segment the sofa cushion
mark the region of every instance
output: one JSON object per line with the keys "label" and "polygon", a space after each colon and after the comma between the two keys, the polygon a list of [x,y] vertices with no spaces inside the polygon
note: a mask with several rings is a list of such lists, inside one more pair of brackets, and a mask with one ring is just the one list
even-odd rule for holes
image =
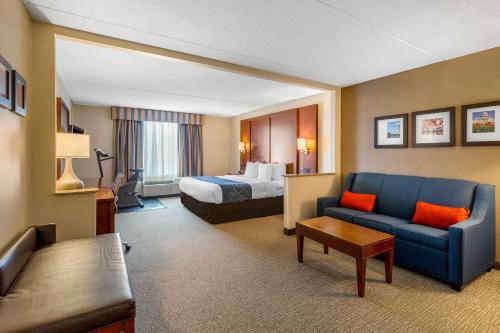
{"label": "sofa cushion", "polygon": [[452,207],[464,207],[472,210],[477,183],[471,181],[450,179],[436,178],[426,178],[424,181],[417,201],[421,201],[437,205]]}
{"label": "sofa cushion", "polygon": [[354,216],[370,214],[366,212],[347,208],[339,207],[329,207],[324,209],[324,215],[350,222],[352,222]]}
{"label": "sofa cushion", "polygon": [[393,232],[396,239],[400,239],[422,245],[431,248],[447,252],[448,248],[448,231],[417,224],[409,224],[403,225],[395,226]]}
{"label": "sofa cushion", "polygon": [[450,226],[468,219],[470,215],[470,210],[467,208],[458,208],[435,205],[420,201],[417,202],[415,214],[412,221],[417,224],[425,225],[430,227],[448,230]]}
{"label": "sofa cushion", "polygon": [[394,226],[403,225],[410,223],[411,221],[391,216],[376,214],[371,214],[367,215],[364,214],[360,215],[354,216],[353,223],[370,228],[387,233],[392,234]]}
{"label": "sofa cushion", "polygon": [[376,212],[383,215],[387,215],[404,219],[411,220],[413,216],[417,199],[424,179],[422,177],[394,175],[387,175],[384,180],[379,194],[377,198],[376,208]]}
{"label": "sofa cushion", "polygon": [[343,207],[352,209],[359,210],[366,212],[372,212],[375,206],[376,196],[372,194],[359,194],[348,191],[344,191],[342,195],[340,202],[340,206]]}
{"label": "sofa cushion", "polygon": [[86,332],[112,323],[130,318],[135,314],[135,303],[129,283],[119,234],[106,234],[93,237],[60,242],[37,250],[9,293],[0,302],[0,311],[2,318],[0,331],[13,332],[35,331],[40,332]]}
{"label": "sofa cushion", "polygon": [[358,173],[355,177],[351,189],[351,191],[355,193],[370,194],[378,195],[383,181],[386,176],[385,174],[371,173]]}

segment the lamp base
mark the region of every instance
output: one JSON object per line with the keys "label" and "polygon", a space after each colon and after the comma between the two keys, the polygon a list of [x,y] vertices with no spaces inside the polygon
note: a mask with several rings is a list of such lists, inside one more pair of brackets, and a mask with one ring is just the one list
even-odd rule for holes
{"label": "lamp base", "polygon": [[56,190],[60,191],[69,190],[82,189],[84,188],[84,184],[75,174],[73,170],[72,163],[72,158],[65,158],[65,162],[64,171],[62,175],[56,182]]}

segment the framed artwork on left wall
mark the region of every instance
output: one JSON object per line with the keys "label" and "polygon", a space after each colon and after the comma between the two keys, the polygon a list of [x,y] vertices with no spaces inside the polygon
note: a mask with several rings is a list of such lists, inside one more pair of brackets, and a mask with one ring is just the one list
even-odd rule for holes
{"label": "framed artwork on left wall", "polygon": [[12,73],[13,80],[12,81],[12,111],[17,114],[25,117],[27,113],[27,105],[26,100],[27,98],[26,81],[15,69]]}
{"label": "framed artwork on left wall", "polygon": [[400,115],[383,116],[374,118],[374,148],[408,148],[408,114],[398,114]]}
{"label": "framed artwork on left wall", "polygon": [[0,55],[0,107],[2,107],[10,110],[12,106],[12,92],[11,88],[12,76],[12,68],[10,64]]}

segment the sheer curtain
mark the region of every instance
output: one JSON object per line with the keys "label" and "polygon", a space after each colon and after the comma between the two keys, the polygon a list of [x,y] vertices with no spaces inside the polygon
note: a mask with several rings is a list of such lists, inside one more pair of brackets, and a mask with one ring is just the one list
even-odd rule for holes
{"label": "sheer curtain", "polygon": [[178,178],[178,123],[154,122],[144,122],[143,158],[144,174],[144,181],[166,180]]}

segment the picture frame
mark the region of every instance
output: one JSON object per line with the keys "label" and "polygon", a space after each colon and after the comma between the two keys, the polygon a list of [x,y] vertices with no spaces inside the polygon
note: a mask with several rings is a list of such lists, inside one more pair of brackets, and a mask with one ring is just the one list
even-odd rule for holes
{"label": "picture frame", "polygon": [[374,148],[408,148],[408,114],[396,114],[398,115],[383,116],[374,118]]}
{"label": "picture frame", "polygon": [[495,146],[500,145],[500,100],[490,102],[471,104],[462,106],[462,146]]}
{"label": "picture frame", "polygon": [[0,106],[6,109],[11,110],[12,104],[12,69],[11,65],[7,61],[7,60],[0,55]]}
{"label": "picture frame", "polygon": [[22,77],[18,71],[14,70],[12,72],[12,103],[11,110],[15,113],[21,116],[26,117],[27,113],[27,85],[26,80]]}
{"label": "picture frame", "polygon": [[447,107],[443,108],[413,112],[412,113],[412,147],[442,147],[455,146],[455,107]]}

